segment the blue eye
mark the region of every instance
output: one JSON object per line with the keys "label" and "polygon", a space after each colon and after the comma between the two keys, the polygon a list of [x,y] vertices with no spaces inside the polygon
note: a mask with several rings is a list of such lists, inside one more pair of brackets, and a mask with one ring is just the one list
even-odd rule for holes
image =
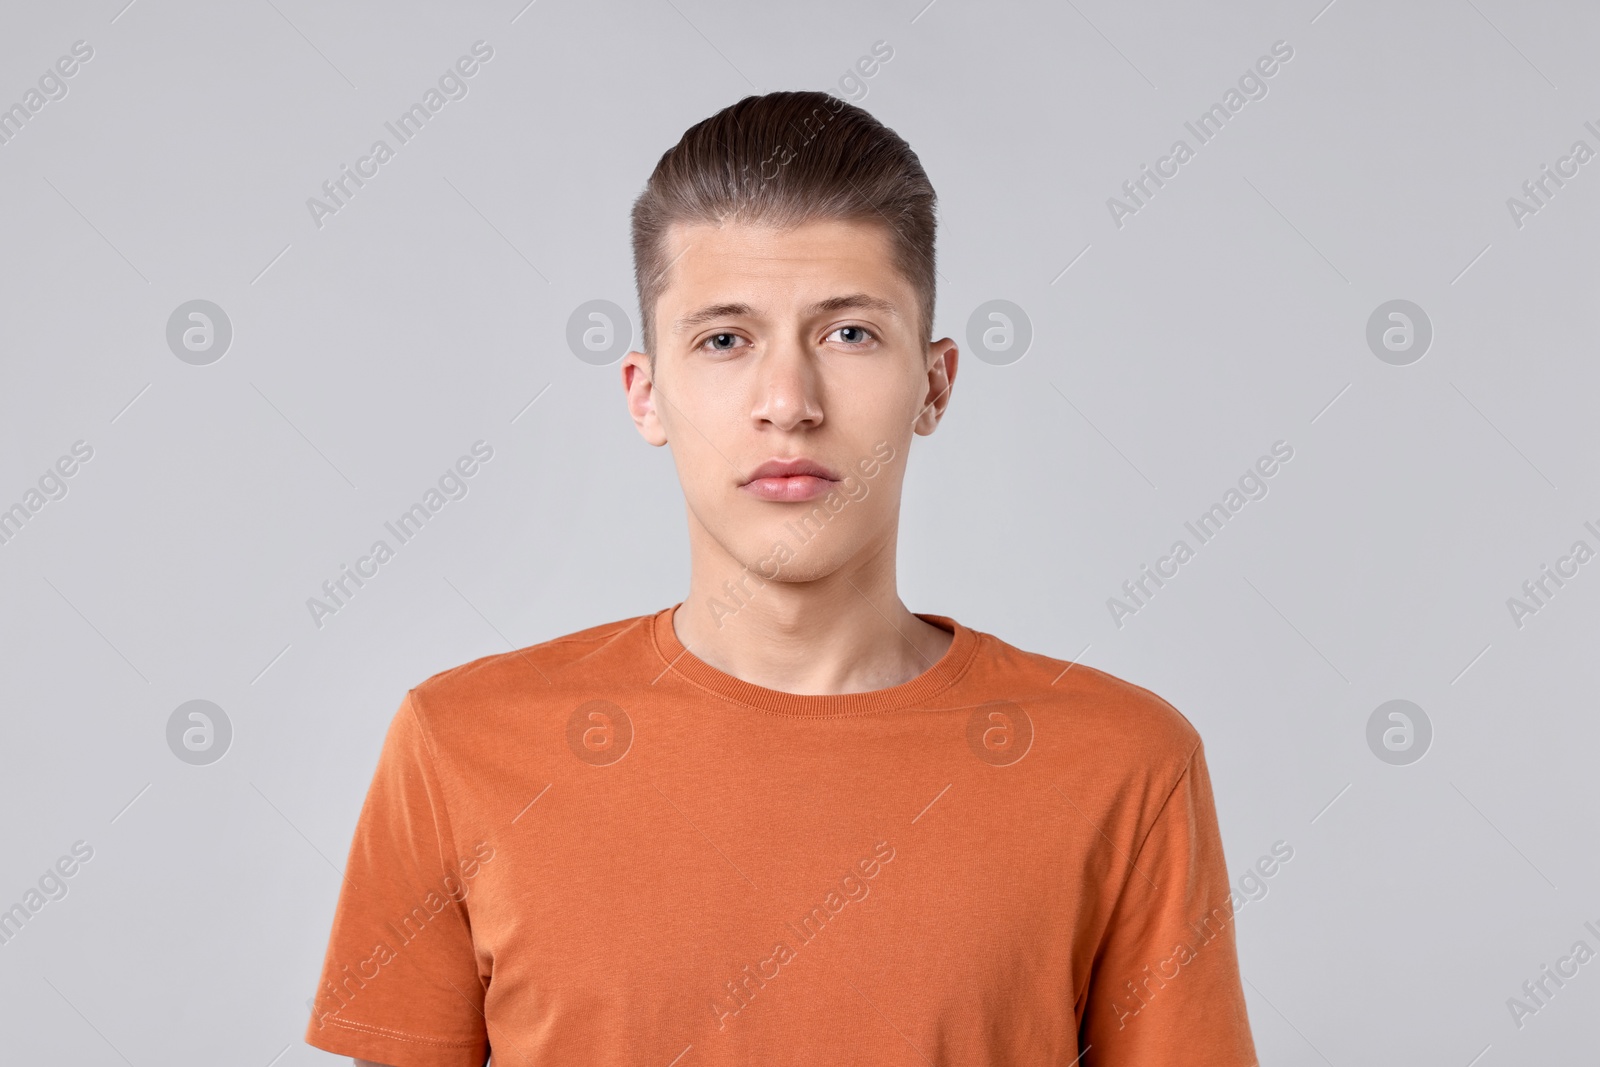
{"label": "blue eye", "polygon": [[855,325],[839,327],[834,333],[840,335],[840,340],[847,344],[860,344],[873,337],[872,333],[863,327]]}
{"label": "blue eye", "polygon": [[727,333],[719,333],[707,338],[703,346],[715,351],[730,351],[741,338],[737,334]]}

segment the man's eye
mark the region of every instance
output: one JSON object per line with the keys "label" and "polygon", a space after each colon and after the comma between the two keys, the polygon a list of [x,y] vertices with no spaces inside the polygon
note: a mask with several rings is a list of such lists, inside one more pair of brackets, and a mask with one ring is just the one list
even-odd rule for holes
{"label": "man's eye", "polygon": [[702,347],[715,351],[729,351],[736,347],[743,339],[738,335],[730,333],[720,333],[711,336],[702,343]]}
{"label": "man's eye", "polygon": [[833,335],[837,335],[842,342],[848,344],[860,344],[874,337],[872,333],[863,327],[853,325],[841,327],[833,331]]}

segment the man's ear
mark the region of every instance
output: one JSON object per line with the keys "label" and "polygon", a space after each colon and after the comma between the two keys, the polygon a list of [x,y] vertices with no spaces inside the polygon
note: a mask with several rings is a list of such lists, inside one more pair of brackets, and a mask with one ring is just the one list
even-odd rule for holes
{"label": "man's ear", "polygon": [[913,425],[914,432],[924,435],[930,435],[939,423],[949,402],[951,391],[958,369],[959,349],[950,337],[930,343],[928,351],[927,391],[923,399],[923,404]]}
{"label": "man's ear", "polygon": [[655,404],[655,392],[650,363],[650,357],[642,352],[630,351],[621,363],[621,374],[629,411],[639,433],[649,443],[658,447],[666,444],[668,439]]}

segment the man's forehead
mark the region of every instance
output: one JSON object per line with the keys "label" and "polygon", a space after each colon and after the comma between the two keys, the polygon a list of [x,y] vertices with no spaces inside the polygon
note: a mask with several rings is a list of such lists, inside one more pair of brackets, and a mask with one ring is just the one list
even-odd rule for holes
{"label": "man's forehead", "polygon": [[909,288],[893,263],[892,246],[883,227],[866,221],[824,220],[787,227],[745,222],[671,224],[662,245],[667,253],[660,298],[676,306],[747,303],[756,292],[786,303],[799,300],[819,311],[829,301],[896,314]]}

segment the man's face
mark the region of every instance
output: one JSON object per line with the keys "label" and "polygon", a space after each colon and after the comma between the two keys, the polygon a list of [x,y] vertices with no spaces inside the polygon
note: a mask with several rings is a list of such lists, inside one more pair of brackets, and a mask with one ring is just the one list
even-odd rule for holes
{"label": "man's face", "polygon": [[[807,582],[894,547],[902,482],[912,433],[931,434],[945,408],[958,354],[949,338],[921,347],[917,294],[893,264],[888,232],[877,223],[825,220],[785,230],[755,224],[673,225],[667,236],[668,281],[654,309],[656,358],[653,375],[647,355],[630,352],[622,367],[631,412],[643,437],[654,445],[670,444],[687,503],[695,559],[727,567],[732,580],[743,566],[765,579]],[[814,473],[794,473],[804,463]]]}

